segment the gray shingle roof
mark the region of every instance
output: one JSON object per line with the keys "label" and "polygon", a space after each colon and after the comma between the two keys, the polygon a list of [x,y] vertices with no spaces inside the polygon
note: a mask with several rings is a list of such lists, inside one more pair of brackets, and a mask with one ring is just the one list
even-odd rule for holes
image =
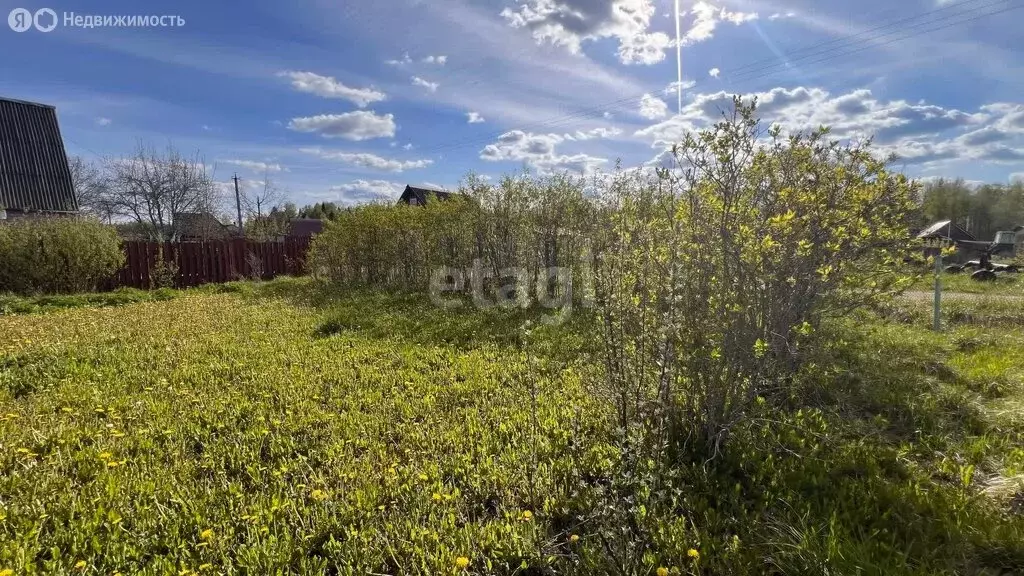
{"label": "gray shingle roof", "polygon": [[454,193],[446,191],[421,187],[415,187],[408,184],[405,190],[399,200],[399,203],[404,203],[409,204],[411,199],[415,198],[420,205],[425,203],[429,195],[433,195],[437,200],[447,200]]}
{"label": "gray shingle roof", "polygon": [[0,98],[0,205],[7,209],[36,211],[71,212],[78,210],[66,154],[60,133],[55,107],[17,100]]}

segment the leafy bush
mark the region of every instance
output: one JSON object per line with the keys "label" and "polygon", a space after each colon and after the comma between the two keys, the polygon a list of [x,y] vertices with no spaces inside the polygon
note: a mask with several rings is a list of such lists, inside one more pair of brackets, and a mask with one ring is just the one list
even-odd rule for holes
{"label": "leafy bush", "polygon": [[799,366],[801,345],[825,316],[842,315],[872,301],[885,298],[912,281],[901,274],[907,254],[913,187],[902,175],[889,173],[867,145],[842,146],[828,139],[827,129],[783,138],[777,128],[765,133],[754,116],[755,108],[736,99],[736,112],[712,128],[686,138],[673,150],[678,168],[660,170],[656,178],[642,173],[620,175],[603,196],[611,223],[596,243],[598,303],[603,321],[608,376],[623,428],[638,424],[657,427],[656,442],[668,436],[708,454],[716,454],[731,429],[744,419],[755,399],[773,394]]}
{"label": "leafy bush", "polygon": [[179,273],[179,266],[172,260],[165,260],[163,253],[163,246],[161,245],[155,262],[150,270],[150,282],[152,287],[159,288],[173,288]]}
{"label": "leafy bush", "polygon": [[90,219],[48,218],[29,218],[16,220],[0,227],[0,292],[12,292],[20,294],[45,293],[50,294],[92,291],[123,266],[125,259],[115,229]]}
{"label": "leafy bush", "polygon": [[465,273],[465,290],[475,280],[491,295],[503,284],[511,285],[512,268],[521,270],[527,284],[548,268],[564,267],[581,276],[588,261],[588,239],[595,224],[592,202],[585,199],[583,179],[563,175],[550,177],[508,176],[494,186],[470,175],[457,194],[445,201],[429,201],[426,206],[361,206],[339,213],[314,240],[308,265],[313,272],[339,285],[357,285],[426,291],[430,286],[432,274],[442,268],[457,269]]}

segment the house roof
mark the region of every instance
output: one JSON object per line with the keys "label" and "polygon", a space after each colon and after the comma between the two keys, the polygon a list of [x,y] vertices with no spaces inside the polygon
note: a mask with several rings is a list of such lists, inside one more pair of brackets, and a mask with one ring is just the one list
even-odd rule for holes
{"label": "house roof", "polygon": [[187,237],[220,237],[229,236],[235,233],[235,228],[221,222],[211,214],[204,212],[179,212],[172,215],[172,225],[178,236]]}
{"label": "house roof", "polygon": [[440,200],[446,200],[452,196],[452,192],[437,189],[422,187],[423,186],[416,187],[407,185],[405,190],[399,200],[400,203],[409,203],[410,198],[416,198],[418,204],[424,204],[429,194]]}
{"label": "house roof", "polygon": [[962,228],[953,223],[949,220],[945,220],[934,223],[918,233],[917,238],[939,237],[957,240],[976,240],[974,236]]}
{"label": "house roof", "polygon": [[57,212],[76,212],[78,208],[65,149],[59,129],[56,111],[53,106],[0,97],[0,206],[14,210],[33,210]]}
{"label": "house roof", "polygon": [[323,231],[323,221],[319,219],[309,218],[292,218],[289,223],[289,236],[302,237],[310,237]]}

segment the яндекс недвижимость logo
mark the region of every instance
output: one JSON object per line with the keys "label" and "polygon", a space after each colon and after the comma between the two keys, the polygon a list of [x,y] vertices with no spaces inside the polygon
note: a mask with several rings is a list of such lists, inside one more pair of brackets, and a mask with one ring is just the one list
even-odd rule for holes
{"label": "\u044f\u043d\u0434\u0435\u043a\u0441 \u043d\u0435\u0434\u0432\u0438\u0436\u0438\u043c\u043e\u0441\u0442\u044c logo", "polygon": [[48,8],[41,8],[33,12],[25,8],[13,8],[8,16],[8,25],[14,31],[20,33],[27,31],[33,27],[40,32],[49,32],[61,25],[65,27],[90,28],[131,27],[182,27],[186,23],[183,17],[176,15],[113,15],[77,14],[73,12],[64,12],[61,19],[55,10]]}
{"label": "\u044f\u043d\u0434\u0435\u043a\u0441 \u043d\u0435\u0434\u0432\u0438\u0436\u0438\u043c\u043e\u0441\u0442\u044c logo", "polygon": [[42,32],[50,32],[57,26],[58,22],[57,12],[49,8],[42,8],[33,13],[27,9],[23,8],[15,8],[9,13],[8,22],[10,28],[16,32],[24,32],[33,26],[38,30]]}

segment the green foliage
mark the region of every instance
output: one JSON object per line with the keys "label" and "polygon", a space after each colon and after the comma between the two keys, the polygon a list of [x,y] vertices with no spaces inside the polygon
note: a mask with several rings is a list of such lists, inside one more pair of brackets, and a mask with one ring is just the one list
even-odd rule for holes
{"label": "green foliage", "polygon": [[32,218],[17,220],[0,226],[0,292],[12,292],[20,294],[44,293],[53,294],[91,291],[114,274],[125,263],[116,230],[91,219],[49,218]]}
{"label": "green foliage", "polygon": [[[486,295],[495,295],[501,286],[510,285],[524,295],[534,286],[533,280],[549,268],[562,267],[571,270],[579,287],[585,285],[584,273],[590,262],[588,255],[589,238],[596,225],[592,204],[584,197],[584,180],[563,175],[545,178],[507,177],[495,186],[471,176],[450,200],[430,200],[426,206],[360,206],[341,212],[314,241],[310,257],[310,268],[341,286],[359,285],[427,291],[430,287],[432,274],[442,269],[470,271],[465,283],[467,292],[475,274]],[[514,269],[521,269],[526,278],[514,278]]]}
{"label": "green foliage", "polygon": [[173,288],[176,282],[179,271],[178,265],[173,260],[165,260],[163,256],[163,246],[161,245],[156,259],[150,271],[150,281],[153,288]]}
{"label": "green foliage", "polygon": [[912,281],[903,274],[914,187],[901,175],[890,173],[867,145],[843,146],[828,139],[827,129],[783,138],[777,129],[765,134],[754,116],[755,109],[737,100],[735,113],[711,129],[687,137],[674,151],[679,169],[661,171],[656,180],[640,173],[622,175],[613,182],[604,200],[610,223],[597,243],[597,299],[602,319],[608,381],[616,398],[620,427],[641,426],[658,430],[651,438],[659,448],[664,434],[676,438],[683,449],[713,456],[756,399],[777,393],[800,365],[802,350],[822,320],[889,297]]}
{"label": "green foliage", "polygon": [[298,217],[325,220],[335,220],[343,213],[344,209],[332,202],[323,202],[305,206],[298,210]]}

